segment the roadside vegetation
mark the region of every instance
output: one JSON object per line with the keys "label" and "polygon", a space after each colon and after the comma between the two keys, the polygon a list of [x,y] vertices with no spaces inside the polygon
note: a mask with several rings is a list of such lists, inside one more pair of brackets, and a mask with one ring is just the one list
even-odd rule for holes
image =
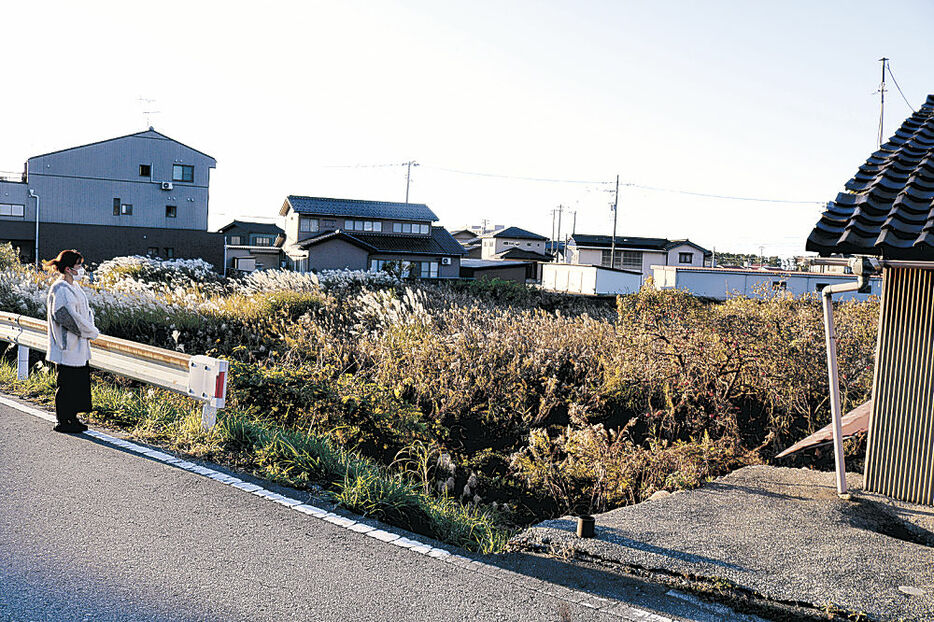
{"label": "roadside vegetation", "polygon": [[[335,272],[309,276],[274,270],[234,280],[218,280],[199,262],[121,258],[97,267],[89,298],[103,333],[190,353],[208,353],[231,361],[227,406],[213,432],[201,433],[194,403],[102,374],[95,381],[96,418],[141,438],[298,487],[319,486],[345,507],[474,550],[502,550],[513,528],[567,513],[594,513],[643,500],[657,491],[691,488],[745,465],[766,462],[781,449],[829,422],[826,367],[819,300],[778,295],[709,304],[681,291],[643,291],[611,301],[572,298],[502,282],[416,283],[381,274]],[[879,301],[839,303],[836,312],[844,409],[868,400]],[[3,262],[0,250],[0,310],[43,317],[47,278]],[[19,385],[9,363],[0,374],[5,389],[48,400],[48,383],[42,373]]]}

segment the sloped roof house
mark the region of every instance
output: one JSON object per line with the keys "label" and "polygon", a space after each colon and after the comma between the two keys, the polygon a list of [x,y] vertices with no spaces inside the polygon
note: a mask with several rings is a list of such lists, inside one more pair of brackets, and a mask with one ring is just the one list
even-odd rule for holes
{"label": "sloped roof house", "polygon": [[[868,433],[865,481],[865,489],[916,503],[934,504],[934,349],[931,345],[934,332],[934,95],[929,95],[923,106],[904,121],[892,137],[865,161],[822,215],[807,240],[806,249],[825,255],[842,253],[865,256],[852,264],[859,275],[881,269],[883,276],[883,290]],[[830,295],[825,288],[825,316],[828,326],[828,360],[832,379],[835,375],[836,360]],[[839,397],[835,380],[830,386],[837,444],[840,436]],[[838,447],[838,485],[842,469],[842,447]]]}
{"label": "sloped roof house", "polygon": [[438,220],[433,211],[423,204],[370,201],[289,195],[280,209],[280,215],[286,218],[284,250],[295,269],[302,271],[316,271],[330,269],[380,270],[397,268],[405,275],[420,278],[458,278],[460,268],[460,257],[466,252],[445,228],[432,224]]}

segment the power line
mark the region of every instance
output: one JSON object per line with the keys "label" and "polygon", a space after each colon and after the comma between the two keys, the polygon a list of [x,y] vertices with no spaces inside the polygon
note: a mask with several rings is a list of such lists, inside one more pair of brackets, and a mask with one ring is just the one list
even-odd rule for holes
{"label": "power line", "polygon": [[323,168],[376,168],[397,167],[401,167],[409,165],[409,162],[404,162],[400,163],[371,164],[336,165],[323,165]]}
{"label": "power line", "polygon": [[[717,199],[767,203],[788,204],[825,205],[827,201],[805,201],[736,196],[706,193],[670,188],[666,188],[619,181],[620,185],[649,191],[662,192]],[[512,180],[539,182],[611,186],[617,182],[608,180],[586,180],[519,176],[464,170],[431,165],[419,164],[424,168],[463,175]],[[408,162],[398,164],[384,164],[368,165],[364,164],[329,166],[325,168],[371,168],[397,166],[407,166]],[[613,192],[612,187],[608,191]]]}
{"label": "power line", "polygon": [[704,193],[675,189],[663,188],[630,183],[626,183],[625,186],[645,190],[663,192],[718,199],[755,202],[789,204],[805,204],[809,205],[814,204],[825,205],[827,201],[802,201],[778,199],[773,199],[749,197],[744,197]]}
{"label": "power line", "polygon": [[916,111],[910,103],[902,91],[891,69],[891,62],[886,63],[889,75],[890,76],[898,91],[902,98],[905,102],[907,106],[911,109],[913,113]]}
{"label": "power line", "polygon": [[516,176],[463,170],[429,165],[421,165],[426,168],[453,173],[465,175],[495,178],[542,182],[555,183],[581,184],[596,185],[600,184],[602,185],[614,183],[606,180],[581,180],[569,179],[547,178]]}

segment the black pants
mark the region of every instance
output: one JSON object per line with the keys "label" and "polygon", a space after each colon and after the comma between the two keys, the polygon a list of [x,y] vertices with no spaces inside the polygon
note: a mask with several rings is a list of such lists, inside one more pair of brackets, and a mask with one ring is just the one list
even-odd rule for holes
{"label": "black pants", "polygon": [[90,387],[89,364],[81,367],[74,367],[58,364],[57,369],[57,389],[55,395],[56,417],[59,423],[75,420],[78,412],[87,412],[92,410]]}

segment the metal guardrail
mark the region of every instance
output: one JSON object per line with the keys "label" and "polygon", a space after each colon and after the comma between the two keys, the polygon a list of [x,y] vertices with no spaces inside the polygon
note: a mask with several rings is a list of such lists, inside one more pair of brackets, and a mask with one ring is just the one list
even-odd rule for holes
{"label": "metal guardrail", "polygon": [[[216,421],[216,411],[225,406],[228,363],[216,358],[198,355],[194,356],[110,336],[103,335],[90,342],[90,366],[99,369],[183,394],[203,402],[202,425],[209,430]],[[0,312],[0,340],[9,342],[18,346],[18,374],[20,379],[25,379],[28,373],[29,348],[47,352],[47,322],[32,317],[4,312]]]}

